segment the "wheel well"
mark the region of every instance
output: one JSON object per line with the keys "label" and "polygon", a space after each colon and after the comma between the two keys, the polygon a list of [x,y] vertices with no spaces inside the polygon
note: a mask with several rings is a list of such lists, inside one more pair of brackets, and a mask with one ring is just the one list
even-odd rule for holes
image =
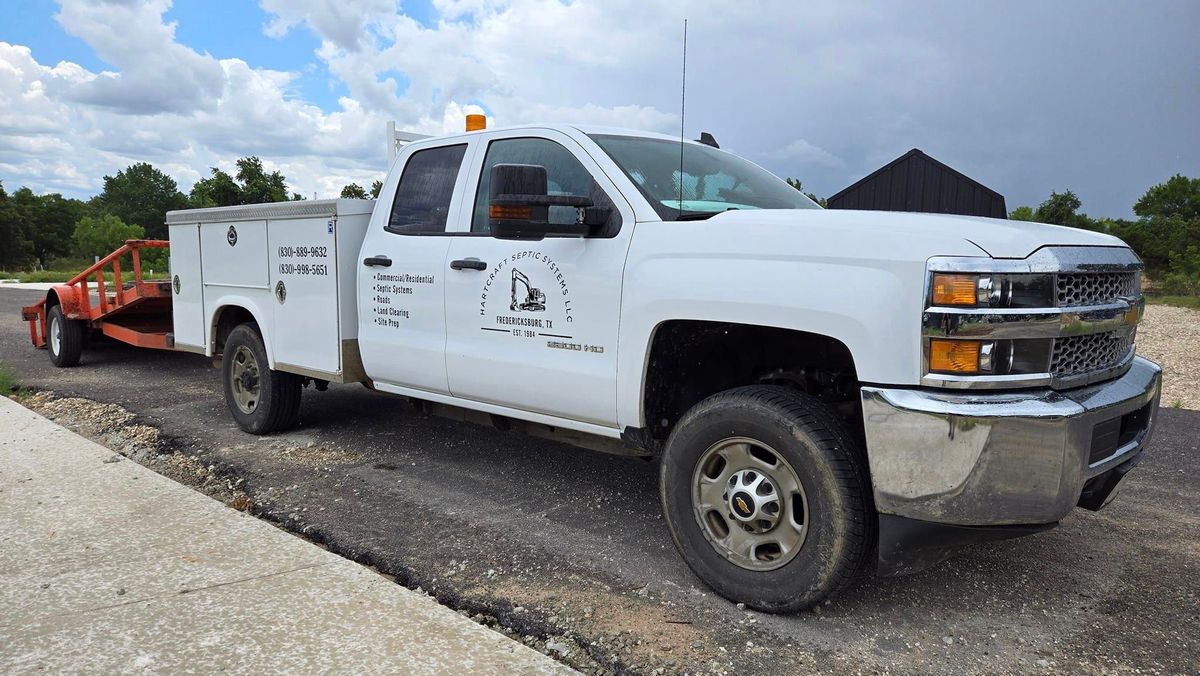
{"label": "wheel well", "polygon": [[686,411],[706,397],[736,387],[753,384],[777,384],[796,388],[819,398],[830,405],[861,438],[862,426],[858,382],[852,355],[843,342],[827,336],[795,330],[711,321],[672,320],[658,326],[652,342],[643,396],[645,428],[653,439],[663,440]]}
{"label": "wheel well", "polygon": [[240,324],[247,323],[257,324],[256,320],[249,310],[239,306],[230,305],[219,309],[213,323],[213,331],[212,338],[214,347],[213,354],[223,353],[223,349],[230,333]]}

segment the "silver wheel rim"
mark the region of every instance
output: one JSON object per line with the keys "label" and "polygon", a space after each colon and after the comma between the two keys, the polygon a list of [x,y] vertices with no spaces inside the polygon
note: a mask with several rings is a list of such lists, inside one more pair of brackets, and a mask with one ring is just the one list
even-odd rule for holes
{"label": "silver wheel rim", "polygon": [[251,414],[257,409],[261,387],[259,367],[252,351],[244,346],[238,346],[232,356],[231,381],[235,404],[244,414]]}
{"label": "silver wheel rim", "polygon": [[50,336],[50,341],[52,352],[57,355],[61,353],[62,330],[61,325],[61,321],[58,316],[51,317]]}
{"label": "silver wheel rim", "polygon": [[773,570],[790,562],[802,548],[807,535],[810,516],[806,494],[797,474],[784,457],[767,444],[746,437],[736,437],[723,440],[713,445],[702,454],[693,473],[692,503],[696,520],[709,543],[720,555],[741,568],[757,571]]}

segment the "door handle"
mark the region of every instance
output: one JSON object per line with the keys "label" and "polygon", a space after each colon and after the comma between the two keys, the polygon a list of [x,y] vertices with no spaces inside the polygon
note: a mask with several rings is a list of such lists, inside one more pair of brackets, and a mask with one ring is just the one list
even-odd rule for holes
{"label": "door handle", "polygon": [[483,271],[487,269],[487,263],[473,258],[454,260],[450,263],[451,269],[456,270],[470,269],[474,270]]}
{"label": "door handle", "polygon": [[390,267],[392,263],[391,259],[385,256],[381,256],[377,255],[363,259],[363,264],[367,266],[378,267]]}

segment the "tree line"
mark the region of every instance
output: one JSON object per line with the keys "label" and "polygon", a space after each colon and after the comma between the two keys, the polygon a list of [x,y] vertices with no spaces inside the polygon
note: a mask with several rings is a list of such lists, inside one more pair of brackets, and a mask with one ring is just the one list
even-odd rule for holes
{"label": "tree line", "polygon": [[[136,163],[103,179],[103,191],[86,201],[64,197],[59,193],[37,194],[25,186],[9,194],[0,181],[0,269],[11,270],[47,268],[74,269],[119,247],[126,239],[167,239],[165,216],[169,210],[276,202],[305,199],[289,188],[285,177],[279,170],[268,172],[257,156],[238,158],[233,175],[215,167],[185,195],[172,177],[148,163]],[[1054,192],[1037,207],[1019,206],[1008,215],[1011,220],[1035,221],[1102,232],[1121,238],[1137,252],[1165,293],[1176,295],[1200,295],[1200,179],[1177,175],[1149,188],[1132,207],[1137,219],[1092,218],[1081,212],[1082,202],[1072,191]],[[376,179],[368,189],[354,182],[341,188],[340,197],[360,199],[377,198],[383,183]],[[800,192],[805,192],[800,180],[788,178],[787,182]],[[806,192],[809,197],[823,205],[826,201]],[[167,264],[150,259],[164,269]],[[152,257],[163,252],[145,252]]]}
{"label": "tree line", "polygon": [[[129,239],[167,239],[165,216],[171,210],[277,202],[305,199],[288,187],[286,177],[279,171],[267,171],[257,156],[237,159],[233,175],[214,166],[209,176],[196,182],[186,195],[172,177],[148,163],[135,163],[111,176],[104,176],[102,192],[85,201],[66,197],[58,193],[37,194],[27,187],[22,187],[9,194],[0,181],[0,270],[40,269],[74,269],[83,267],[97,256],[104,256]],[[342,189],[342,197],[367,198],[368,191],[355,183]],[[146,251],[142,254],[165,271],[167,262],[154,260],[162,251]],[[382,183],[376,180],[370,195],[377,196]]]}

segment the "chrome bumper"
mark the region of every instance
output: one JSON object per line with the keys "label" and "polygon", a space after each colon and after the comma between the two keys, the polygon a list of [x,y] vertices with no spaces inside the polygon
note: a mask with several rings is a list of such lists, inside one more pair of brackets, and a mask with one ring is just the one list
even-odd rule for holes
{"label": "chrome bumper", "polygon": [[921,520],[960,525],[1046,524],[1058,521],[1077,505],[1085,482],[1135,457],[1148,442],[1157,413],[1161,368],[1138,356],[1123,376],[1104,383],[1070,390],[992,391],[974,393],[871,387],[862,387],[865,431],[876,506],[880,513]]}

